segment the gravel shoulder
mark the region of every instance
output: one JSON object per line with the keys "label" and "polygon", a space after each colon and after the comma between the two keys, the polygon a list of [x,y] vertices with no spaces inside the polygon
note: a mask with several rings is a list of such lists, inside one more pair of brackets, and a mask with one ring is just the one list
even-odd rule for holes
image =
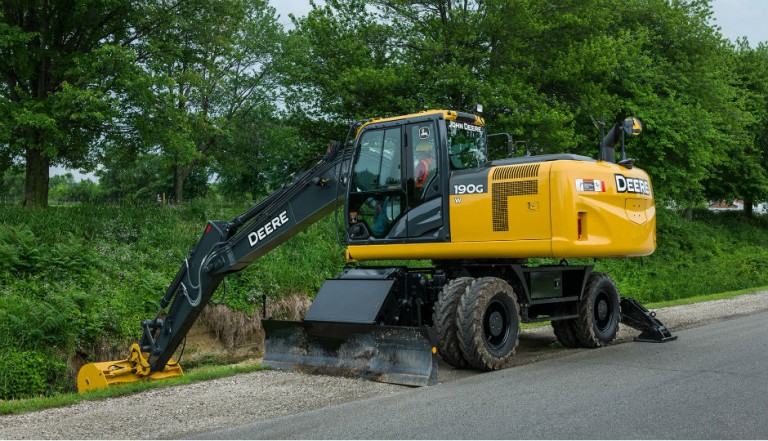
{"label": "gravel shoulder", "polygon": [[[293,414],[385,394],[396,394],[412,388],[346,378],[321,376],[278,371],[259,371],[200,383],[152,390],[129,396],[97,401],[87,401],[71,406],[20,415],[0,416],[0,439],[145,439],[176,438],[200,432]],[[768,311],[768,291],[728,299],[657,309],[657,317],[674,332],[711,323]],[[575,353],[587,349],[565,349],[556,343],[551,326],[522,330],[515,365],[523,365]],[[439,382],[444,383],[479,374],[473,371],[456,370],[441,363],[439,367]],[[631,341],[639,332],[622,325],[616,344]],[[669,344],[685,344],[683,339]]]}

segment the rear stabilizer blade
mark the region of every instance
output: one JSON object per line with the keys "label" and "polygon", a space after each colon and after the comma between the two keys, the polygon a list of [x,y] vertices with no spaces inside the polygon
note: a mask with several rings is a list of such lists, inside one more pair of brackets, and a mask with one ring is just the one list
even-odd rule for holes
{"label": "rear stabilizer blade", "polygon": [[661,343],[676,340],[677,336],[671,334],[670,330],[657,318],[655,312],[651,312],[636,300],[632,298],[622,298],[620,303],[621,313],[621,322],[642,332],[635,340],[643,342],[654,342]]}
{"label": "rear stabilizer blade", "polygon": [[266,350],[263,365],[283,370],[363,378],[380,382],[416,386],[433,385],[437,383],[437,362],[434,338],[430,333],[430,328],[382,326],[331,322],[263,320],[266,337]]}

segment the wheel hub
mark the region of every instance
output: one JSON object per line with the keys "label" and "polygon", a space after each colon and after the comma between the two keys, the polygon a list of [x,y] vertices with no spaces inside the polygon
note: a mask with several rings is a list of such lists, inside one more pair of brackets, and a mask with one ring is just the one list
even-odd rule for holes
{"label": "wheel hub", "polygon": [[598,302],[597,309],[597,317],[601,322],[604,321],[608,318],[608,306],[607,302],[603,299],[602,299]]}
{"label": "wheel hub", "polygon": [[497,337],[502,333],[503,329],[503,319],[501,313],[498,311],[493,311],[489,318],[489,325],[490,331],[492,336]]}

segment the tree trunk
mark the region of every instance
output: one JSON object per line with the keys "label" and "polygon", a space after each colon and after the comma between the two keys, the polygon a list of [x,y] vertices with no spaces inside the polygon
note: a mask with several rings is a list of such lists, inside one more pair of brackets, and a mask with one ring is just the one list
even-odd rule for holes
{"label": "tree trunk", "polygon": [[50,158],[42,154],[42,150],[39,146],[28,147],[26,153],[26,166],[25,189],[23,206],[27,208],[44,208],[48,207],[49,176]]}
{"label": "tree trunk", "polygon": [[176,204],[181,204],[183,201],[183,189],[184,183],[186,179],[189,175],[191,171],[191,166],[186,166],[176,165],[174,175],[174,196]]}
{"label": "tree trunk", "polygon": [[751,218],[753,215],[753,200],[750,198],[745,198],[744,201],[744,213],[746,216]]}

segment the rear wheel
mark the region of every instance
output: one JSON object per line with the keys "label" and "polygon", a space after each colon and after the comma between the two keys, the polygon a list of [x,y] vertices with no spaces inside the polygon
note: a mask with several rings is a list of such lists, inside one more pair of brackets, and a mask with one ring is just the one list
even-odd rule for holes
{"label": "rear wheel", "polygon": [[500,278],[486,277],[477,280],[468,287],[460,300],[457,311],[458,342],[464,356],[471,366],[477,369],[489,371],[504,368],[509,365],[517,347],[520,321],[520,310],[515,293],[511,286]]}
{"label": "rear wheel", "polygon": [[461,369],[468,367],[468,363],[465,358],[460,348],[457,335],[457,307],[462,296],[466,290],[472,283],[475,279],[468,277],[463,277],[452,280],[444,286],[439,295],[433,315],[433,321],[437,333],[438,343],[438,352],[445,362],[456,368]]}
{"label": "rear wheel", "polygon": [[[576,330],[576,319],[566,319],[564,320],[555,320],[551,322],[552,327],[557,341],[567,348],[577,348],[582,347],[579,341]],[[555,308],[553,315],[557,316],[572,315],[576,305],[560,305]]]}
{"label": "rear wheel", "polygon": [[575,328],[575,320],[571,319],[567,320],[560,320],[551,322],[557,340],[566,348],[577,348],[581,347]]}
{"label": "rear wheel", "polygon": [[620,317],[620,301],[617,288],[613,280],[606,273],[592,273],[588,279],[582,299],[578,309],[579,317],[575,321],[575,329],[578,339],[582,346],[593,348],[601,347],[615,339],[617,334]]}

